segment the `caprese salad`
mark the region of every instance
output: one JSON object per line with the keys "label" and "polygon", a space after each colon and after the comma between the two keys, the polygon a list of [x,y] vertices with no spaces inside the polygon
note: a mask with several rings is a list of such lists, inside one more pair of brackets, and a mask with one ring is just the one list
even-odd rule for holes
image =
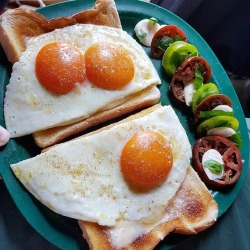
{"label": "caprese salad", "polygon": [[239,129],[239,121],[235,118],[231,99],[220,92],[216,84],[211,82],[212,70],[206,59],[200,56],[197,48],[193,44],[189,43],[186,35],[183,30],[172,24],[160,25],[155,17],[148,19],[144,19],[137,23],[134,30],[137,38],[144,46],[150,47],[152,58],[160,59],[167,76],[171,79],[169,88],[174,100],[181,104],[189,106],[193,113],[193,119],[195,130],[196,141],[193,147],[193,166],[203,181],[208,185],[215,188],[219,188],[234,184],[240,177],[242,170],[242,159],[240,151],[242,144],[242,139]]}

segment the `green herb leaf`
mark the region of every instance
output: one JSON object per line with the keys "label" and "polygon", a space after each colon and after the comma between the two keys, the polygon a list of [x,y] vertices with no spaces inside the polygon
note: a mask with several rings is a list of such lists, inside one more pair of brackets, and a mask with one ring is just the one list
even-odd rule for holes
{"label": "green herb leaf", "polygon": [[162,50],[165,51],[166,51],[167,48],[173,43],[177,41],[181,41],[185,39],[183,38],[178,35],[176,35],[176,36],[172,38],[167,36],[163,36],[161,39],[157,39],[156,41],[156,45],[155,43],[156,47],[157,47]]}
{"label": "green herb leaf", "polygon": [[138,37],[140,41],[144,39],[147,35],[147,33],[142,29],[140,29],[138,35]]}
{"label": "green herb leaf", "polygon": [[237,132],[231,136],[227,138],[230,140],[240,149],[241,149],[242,145],[242,139],[240,131]]}
{"label": "green herb leaf", "polygon": [[201,64],[200,66],[198,66],[195,70],[195,78],[194,85],[196,90],[202,86],[203,82],[202,70],[203,68]]}
{"label": "green herb leaf", "polygon": [[160,49],[164,51],[169,47],[169,45],[173,43],[173,39],[167,36],[162,37],[161,39],[157,39],[156,42],[156,46]]}
{"label": "green herb leaf", "polygon": [[193,52],[193,53],[188,52],[187,57],[186,55],[186,59],[191,57],[198,56],[198,53],[197,52]]}
{"label": "green herb leaf", "polygon": [[203,120],[206,119],[208,119],[215,116],[233,116],[234,112],[232,111],[215,110],[210,110],[212,111],[200,111],[199,118]]}
{"label": "green herb leaf", "polygon": [[152,17],[149,19],[149,23],[150,25],[154,25],[159,22],[158,21],[156,18]]}
{"label": "green herb leaf", "polygon": [[208,168],[211,172],[215,174],[219,174],[222,173],[222,166],[223,168],[222,164],[221,164],[218,162],[214,160],[209,160],[204,163],[204,167]]}

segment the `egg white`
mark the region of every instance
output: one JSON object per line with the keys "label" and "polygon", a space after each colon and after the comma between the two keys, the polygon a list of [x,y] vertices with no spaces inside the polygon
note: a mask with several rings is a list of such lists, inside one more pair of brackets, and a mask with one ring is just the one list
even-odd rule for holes
{"label": "egg white", "polygon": [[[145,116],[119,124],[115,125],[109,129],[59,145],[33,158],[11,165],[11,167],[17,177],[28,190],[40,201],[54,211],[65,216],[86,221],[98,222],[101,225],[114,226],[116,222],[121,220],[130,221],[138,220],[150,216],[161,207],[166,207],[179,188],[186,174],[186,170],[190,163],[191,153],[191,147],[184,129],[174,111],[170,106],[164,106]],[[125,144],[135,133],[145,129],[150,129],[159,132],[170,142],[173,153],[173,167],[164,183],[161,185],[148,190],[137,190],[131,189],[127,182],[126,182],[120,169],[120,155]]]}
{"label": "egg white", "polygon": [[[130,96],[152,85],[160,84],[160,79],[152,63],[143,49],[132,37],[123,30],[107,27],[88,24],[78,24],[61,29],[58,29],[49,33],[27,40],[27,48],[20,58],[18,62],[14,64],[10,82],[7,87],[4,106],[5,122],[11,137],[18,137],[49,128],[67,124],[86,118],[102,110],[108,109],[130,98]],[[41,86],[36,77],[35,70],[35,61],[37,53],[44,45],[55,41],[71,43],[84,53],[88,47],[95,43],[112,42],[122,45],[129,53],[134,63],[135,69],[135,73],[134,77],[128,85],[120,90],[112,91],[104,90],[93,85],[86,79],[83,84],[78,84],[74,91],[64,95],[54,95]]]}

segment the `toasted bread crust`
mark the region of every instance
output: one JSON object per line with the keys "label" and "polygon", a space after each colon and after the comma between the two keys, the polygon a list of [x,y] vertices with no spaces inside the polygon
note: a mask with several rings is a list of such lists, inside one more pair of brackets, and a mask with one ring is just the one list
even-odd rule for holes
{"label": "toasted bread crust", "polygon": [[40,35],[51,31],[78,23],[85,23],[108,26],[116,28],[122,28],[118,13],[116,9],[115,2],[112,0],[97,0],[93,8],[94,9],[82,11],[71,16],[54,18],[49,20],[42,15],[33,10],[29,10],[21,8],[7,10],[0,18],[0,41],[9,61],[13,64],[18,61],[22,53],[26,48],[26,40],[28,37],[32,37]]}
{"label": "toasted bread crust", "polygon": [[29,37],[34,37],[49,31],[47,27],[47,21],[45,17],[36,12],[32,10],[20,9],[10,9],[3,14],[0,19],[0,41],[9,61],[13,64],[18,61],[20,57],[22,52],[26,49],[25,40]]}
{"label": "toasted bread crust", "polygon": [[[183,234],[195,234],[213,225],[216,220],[218,213],[218,206],[208,190],[191,166],[187,170],[186,176],[179,190],[178,190],[171,203],[166,210],[166,214],[170,215],[171,219],[167,221],[163,222],[156,226],[149,232],[141,236],[129,245],[122,249],[135,250],[139,250],[152,249],[171,232]],[[86,239],[91,249],[95,250],[102,246],[102,249],[109,250],[116,248],[111,244],[106,228],[90,222],[78,221],[83,233],[84,238]]]}
{"label": "toasted bread crust", "polygon": [[44,148],[48,147],[63,140],[72,135],[76,134],[96,125],[112,119],[117,118],[125,114],[150,106],[154,104],[159,100],[160,96],[160,92],[156,86],[152,86],[134,96],[130,99],[119,105],[114,108],[100,112],[95,115],[81,121],[68,125],[60,127],[53,128],[33,133],[33,137],[35,142],[39,147]]}
{"label": "toasted bread crust", "polygon": [[74,14],[72,17],[74,19],[79,23],[88,23],[92,24],[108,26],[121,29],[122,27],[118,13],[114,2],[109,0],[97,0],[95,4],[94,5],[93,9]]}

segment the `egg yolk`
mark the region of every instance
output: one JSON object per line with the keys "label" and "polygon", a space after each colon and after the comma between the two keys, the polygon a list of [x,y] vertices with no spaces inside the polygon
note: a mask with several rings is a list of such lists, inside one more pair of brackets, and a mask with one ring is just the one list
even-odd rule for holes
{"label": "egg yolk", "polygon": [[132,184],[136,186],[143,187],[152,187],[161,184],[167,177],[172,168],[173,160],[172,150],[170,145],[163,135],[156,132],[149,130],[145,130],[147,131],[140,132],[131,137],[127,142],[123,148],[120,160],[121,162],[121,170],[126,180]]}
{"label": "egg yolk", "polygon": [[96,86],[103,89],[110,90],[118,90],[122,88],[128,84],[132,80],[134,76],[134,65],[132,60],[130,56],[126,50],[120,45],[115,44],[111,43],[104,43],[100,44],[95,44],[88,48],[85,53],[86,69],[86,73],[89,80]]}
{"label": "egg yolk", "polygon": [[41,48],[37,55],[36,59],[35,66],[36,75],[41,85],[51,92],[55,94],[65,94],[71,91],[75,87],[77,83],[82,83],[84,80],[86,75],[86,71],[84,55],[75,47],[73,45],[66,43],[54,42],[47,44]]}

